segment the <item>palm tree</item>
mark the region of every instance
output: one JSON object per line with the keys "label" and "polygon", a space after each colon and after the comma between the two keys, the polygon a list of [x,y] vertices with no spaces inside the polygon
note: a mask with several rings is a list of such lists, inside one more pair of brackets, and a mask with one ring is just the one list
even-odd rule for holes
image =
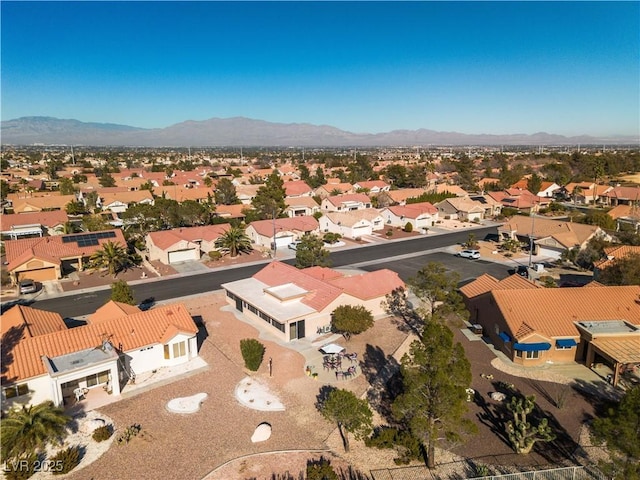
{"label": "palm tree", "polygon": [[54,406],[53,402],[49,401],[35,405],[25,406],[20,409],[11,410],[1,423],[1,442],[2,456],[4,460],[18,457],[22,454],[44,448],[49,441],[62,437],[66,434],[66,425],[71,419],[64,414],[63,409]]}
{"label": "palm tree", "polygon": [[225,254],[230,254],[231,257],[235,257],[241,253],[249,253],[253,250],[250,238],[245,233],[244,229],[241,227],[235,227],[231,226],[229,230],[220,236],[215,242],[215,246],[221,250]]}
{"label": "palm tree", "polygon": [[96,251],[90,258],[90,264],[91,268],[99,269],[100,268],[107,268],[109,273],[115,278],[116,274],[121,270],[125,269],[133,263],[132,258],[127,251],[125,247],[118,243],[108,241],[102,245],[102,248]]}

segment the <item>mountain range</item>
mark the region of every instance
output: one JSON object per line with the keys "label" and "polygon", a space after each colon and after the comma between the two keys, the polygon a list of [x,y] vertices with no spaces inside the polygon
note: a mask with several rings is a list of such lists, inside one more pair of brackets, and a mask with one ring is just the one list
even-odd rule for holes
{"label": "mountain range", "polygon": [[297,147],[386,146],[467,145],[543,145],[636,144],[640,143],[639,137],[621,137],[605,138],[586,136],[569,137],[547,133],[495,135],[485,134],[466,134],[454,132],[444,132],[425,129],[411,130],[396,130],[378,134],[348,132],[328,125],[314,125],[306,123],[276,123],[242,117],[224,118],[213,118],[202,121],[187,121],[164,128],[148,129],[108,123],[90,123],[76,120],[34,116],[15,119],[1,122],[1,143],[7,145],[31,145],[36,144],[59,145],[115,146],[165,147],[246,146],[264,147],[287,146]]}

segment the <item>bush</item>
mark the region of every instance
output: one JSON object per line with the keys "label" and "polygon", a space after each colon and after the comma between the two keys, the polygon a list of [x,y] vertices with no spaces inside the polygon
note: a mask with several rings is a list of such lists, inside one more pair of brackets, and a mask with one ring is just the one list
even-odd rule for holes
{"label": "bush", "polygon": [[221,259],[222,255],[221,251],[213,250],[209,252],[208,251],[208,256],[209,256],[211,260],[217,261]]}
{"label": "bush", "polygon": [[338,476],[331,465],[330,460],[322,456],[317,460],[307,460],[306,477],[307,480],[338,480]]}
{"label": "bush", "polygon": [[365,439],[365,444],[367,447],[386,448],[392,448],[396,449],[398,453],[398,457],[393,460],[398,465],[410,463],[414,459],[418,460],[423,458],[423,448],[419,440],[410,433],[410,432],[391,427],[384,426],[375,429],[373,435],[369,438]]}
{"label": "bush", "polygon": [[5,480],[25,480],[31,477],[36,471],[36,463],[38,460],[38,455],[34,452],[28,452],[15,459],[7,460],[3,471]]}
{"label": "bush", "polygon": [[105,441],[111,437],[112,433],[112,427],[109,425],[105,425],[95,429],[92,434],[92,438],[97,442]]}
{"label": "bush", "polygon": [[123,444],[128,443],[134,437],[138,436],[141,432],[142,429],[140,424],[133,424],[125,429],[125,430],[117,439],[118,444]]}
{"label": "bush", "polygon": [[373,326],[374,322],[372,313],[364,307],[360,305],[356,306],[346,305],[340,305],[331,313],[331,322],[332,330],[337,332],[350,334],[360,334]]}
{"label": "bush", "polygon": [[53,466],[51,471],[55,475],[60,475],[68,473],[72,470],[79,464],[81,459],[79,446],[74,446],[60,451],[53,457],[49,460]]}
{"label": "bush", "polygon": [[257,371],[262,362],[265,350],[264,345],[257,340],[253,339],[242,339],[240,342],[240,347],[246,368],[252,371]]}
{"label": "bush", "polygon": [[411,222],[407,222],[404,227],[404,232],[405,232],[409,233],[413,231],[413,226]]}
{"label": "bush", "polygon": [[329,232],[324,234],[323,238],[323,242],[331,244],[338,242],[341,237],[341,235],[337,233]]}
{"label": "bush", "polygon": [[388,231],[387,229],[386,235],[387,237],[391,237],[393,234],[393,230],[389,229]]}

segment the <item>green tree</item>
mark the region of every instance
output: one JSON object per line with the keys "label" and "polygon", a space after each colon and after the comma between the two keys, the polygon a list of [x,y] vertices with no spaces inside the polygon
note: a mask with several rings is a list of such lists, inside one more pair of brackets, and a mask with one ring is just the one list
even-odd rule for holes
{"label": "green tree", "polygon": [[127,249],[118,243],[110,241],[108,241],[90,257],[90,267],[95,269],[106,268],[109,274],[115,277],[118,272],[126,269],[133,264],[133,260]]}
{"label": "green tree", "polygon": [[320,404],[320,411],[323,417],[329,421],[334,422],[337,426],[342,439],[345,452],[349,452],[349,433],[353,434],[356,439],[361,439],[369,435],[372,431],[372,422],[373,414],[366,400],[360,399],[353,393],[349,391],[340,389],[333,389],[327,396],[326,400]]}
{"label": "green tree", "polygon": [[244,228],[237,226],[238,227],[231,226],[228,230],[219,237],[215,242],[215,246],[224,254],[229,254],[233,259],[242,253],[249,253],[253,250],[250,239],[246,234]]}
{"label": "green tree", "polygon": [[318,460],[313,459],[307,461],[306,474],[306,480],[339,480],[338,476],[331,465],[330,460],[322,456]]}
{"label": "green tree", "polygon": [[125,280],[119,280],[111,284],[111,295],[110,300],[131,305],[136,305],[136,302],[134,298],[133,291]]}
{"label": "green tree", "polygon": [[331,265],[330,257],[330,253],[324,246],[324,242],[318,235],[309,234],[302,237],[296,249],[296,267],[300,269],[315,266],[327,267]]}
{"label": "green tree", "polygon": [[248,339],[242,339],[240,342],[240,348],[246,368],[252,371],[257,371],[261,364],[264,356],[265,348],[263,344],[257,340],[252,338]]}
{"label": "green tree", "polygon": [[611,264],[599,272],[598,280],[605,285],[640,285],[640,253],[631,253],[623,257],[614,258]]}
{"label": "green tree", "polygon": [[181,219],[180,226],[197,226],[210,224],[211,217],[211,213],[206,205],[193,200],[184,200],[178,207],[179,215]]}
{"label": "green tree", "polygon": [[85,231],[92,232],[113,229],[114,227],[108,223],[102,215],[97,214],[95,215],[87,215],[83,216],[82,221],[83,230]]}
{"label": "green tree", "polygon": [[347,337],[353,334],[360,334],[373,326],[374,322],[372,313],[363,306],[340,305],[331,313],[331,320],[332,330],[346,335]]}
{"label": "green tree", "polygon": [[375,173],[372,166],[370,161],[365,157],[360,155],[356,155],[356,159],[348,165],[349,176],[348,177],[350,183],[357,183],[357,182],[370,180],[374,178],[378,178]]}
{"label": "green tree", "polygon": [[320,166],[318,166],[315,171],[315,172],[314,176],[310,178],[308,184],[313,188],[317,188],[320,186],[324,185],[328,182],[327,181],[325,177],[323,168]]}
{"label": "green tree", "polygon": [[68,215],[72,215],[73,216],[78,215],[82,215],[86,213],[86,209],[83,203],[79,201],[71,201],[65,206],[65,210]]}
{"label": "green tree", "polygon": [[266,219],[277,218],[282,214],[286,207],[285,200],[286,193],[284,187],[284,182],[278,173],[274,172],[267,177],[265,184],[258,188],[255,196],[252,201],[252,205],[256,212],[258,218],[262,220]]}
{"label": "green tree", "polygon": [[427,466],[433,469],[435,465],[435,448],[440,440],[458,441],[462,440],[462,433],[475,433],[475,425],[464,417],[467,410],[467,390],[472,380],[470,364],[460,343],[453,343],[453,332],[441,322],[427,318],[421,339],[413,342],[408,353],[403,356],[401,369],[403,392],[393,403],[392,408],[395,417],[406,425],[414,435],[424,443],[427,451]]}
{"label": "green tree", "polygon": [[464,245],[466,248],[471,249],[477,249],[479,248],[479,244],[474,233],[469,233],[468,236],[467,240]]}
{"label": "green tree", "polygon": [[529,179],[527,181],[527,190],[533,194],[536,195],[540,192],[543,180],[542,179],[538,174],[534,173],[533,173]]}
{"label": "green tree", "polygon": [[73,195],[76,191],[75,187],[71,179],[67,177],[63,177],[65,178],[60,179],[59,186],[59,190],[61,195]]}
{"label": "green tree", "polygon": [[468,316],[468,314],[458,290],[459,275],[455,272],[449,272],[442,263],[430,262],[419,270],[415,276],[409,279],[408,284],[413,292],[424,304],[422,308],[425,317],[430,317],[437,312],[442,316],[448,313],[454,313],[462,317]]}
{"label": "green tree", "polygon": [[612,230],[616,230],[616,221],[605,212],[598,210],[589,210],[583,219],[583,223],[591,225],[597,225],[603,229]]}
{"label": "green tree", "polygon": [[214,193],[215,202],[220,205],[227,205],[238,204],[239,202],[237,195],[236,187],[229,178],[222,178],[217,182]]}
{"label": "green tree", "polygon": [[1,446],[3,459],[10,459],[17,458],[24,453],[43,449],[48,442],[58,440],[66,435],[66,425],[71,419],[64,414],[63,409],[54,406],[53,402],[48,401],[36,405],[32,405],[10,410],[6,417],[1,420],[0,427]]}
{"label": "green tree", "polygon": [[99,184],[103,187],[114,187],[116,184],[115,179],[109,174],[105,172],[98,178],[98,180]]}
{"label": "green tree", "polygon": [[605,415],[593,421],[591,433],[597,441],[605,442],[610,451],[610,462],[601,462],[600,466],[609,478],[617,480],[640,480],[640,386],[637,385],[626,392],[619,403],[611,406]]}

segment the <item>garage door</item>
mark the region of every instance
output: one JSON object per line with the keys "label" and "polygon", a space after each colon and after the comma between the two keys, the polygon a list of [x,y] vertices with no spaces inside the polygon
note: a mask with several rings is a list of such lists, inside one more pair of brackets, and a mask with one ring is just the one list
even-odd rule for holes
{"label": "garage door", "polygon": [[18,273],[18,281],[25,279],[31,279],[35,281],[48,281],[57,279],[56,272],[54,266],[46,268],[31,270]]}
{"label": "garage door", "polygon": [[556,250],[550,248],[546,248],[542,246],[538,246],[538,249],[537,254],[540,256],[550,258],[557,260],[559,260],[562,254],[562,251]]}
{"label": "garage door", "polygon": [[198,260],[200,255],[196,249],[188,249],[184,250],[169,252],[169,264],[173,263],[185,261]]}
{"label": "garage door", "polygon": [[287,246],[294,241],[294,236],[285,236],[281,237],[276,237],[276,246],[279,247],[285,247]]}

